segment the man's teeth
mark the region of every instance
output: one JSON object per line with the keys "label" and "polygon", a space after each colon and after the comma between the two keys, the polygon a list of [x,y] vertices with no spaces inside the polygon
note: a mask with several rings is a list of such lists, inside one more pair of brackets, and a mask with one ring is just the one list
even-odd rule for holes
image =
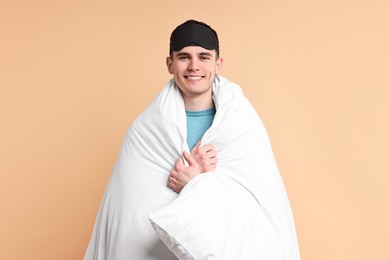
{"label": "man's teeth", "polygon": [[201,79],[203,77],[199,76],[187,76],[188,81],[189,80],[196,81]]}

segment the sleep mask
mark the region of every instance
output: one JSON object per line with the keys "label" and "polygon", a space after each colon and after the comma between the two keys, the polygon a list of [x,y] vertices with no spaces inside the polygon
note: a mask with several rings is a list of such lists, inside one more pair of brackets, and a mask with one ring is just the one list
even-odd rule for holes
{"label": "sleep mask", "polygon": [[216,50],[219,55],[219,45],[218,40],[214,33],[210,29],[205,26],[198,24],[192,23],[190,24],[184,24],[176,28],[173,32],[170,38],[170,53],[173,51],[179,51],[185,47],[190,46],[199,46],[209,50]]}

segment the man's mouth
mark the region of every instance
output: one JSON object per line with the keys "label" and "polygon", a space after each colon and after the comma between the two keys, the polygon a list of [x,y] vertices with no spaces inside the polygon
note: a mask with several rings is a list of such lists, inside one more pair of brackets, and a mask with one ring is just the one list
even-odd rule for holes
{"label": "man's mouth", "polygon": [[195,82],[200,80],[204,77],[202,76],[184,76],[187,80]]}

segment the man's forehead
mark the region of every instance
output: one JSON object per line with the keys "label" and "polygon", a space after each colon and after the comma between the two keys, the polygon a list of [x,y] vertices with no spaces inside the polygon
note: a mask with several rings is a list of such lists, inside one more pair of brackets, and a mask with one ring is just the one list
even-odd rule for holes
{"label": "man's forehead", "polygon": [[209,50],[204,48],[200,46],[187,46],[178,51],[174,51],[173,54],[177,56],[178,55],[188,54],[189,55],[208,55],[215,56],[216,54],[216,50]]}

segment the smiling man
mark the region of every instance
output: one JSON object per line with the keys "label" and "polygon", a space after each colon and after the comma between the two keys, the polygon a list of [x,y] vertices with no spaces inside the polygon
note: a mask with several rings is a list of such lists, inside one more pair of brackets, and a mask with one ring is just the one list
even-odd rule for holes
{"label": "smiling man", "polygon": [[185,185],[193,178],[201,173],[211,171],[215,169],[217,162],[216,152],[211,143],[199,148],[200,140],[203,135],[211,125],[216,111],[212,97],[213,92],[212,88],[216,75],[220,72],[223,61],[219,56],[219,42],[217,34],[211,27],[204,23],[193,20],[189,20],[176,28],[173,32],[170,39],[170,56],[166,58],[166,62],[169,73],[173,75],[176,85],[179,89],[183,98],[186,111],[187,123],[187,142],[192,154],[185,151],[182,156],[190,163],[190,167],[186,167],[181,159],[178,159],[169,177],[168,186],[179,193]]}
{"label": "smiling man", "polygon": [[92,236],[84,260],[187,260],[191,259],[240,260],[265,259],[270,260],[300,260],[293,217],[286,192],[275,160],[267,133],[259,117],[240,87],[219,74],[223,62],[219,52],[218,33],[205,23],[189,19],[173,31],[170,38],[170,50],[166,62],[168,71],[173,77],[151,103],[134,121],[127,133],[104,195],[95,224]]}

